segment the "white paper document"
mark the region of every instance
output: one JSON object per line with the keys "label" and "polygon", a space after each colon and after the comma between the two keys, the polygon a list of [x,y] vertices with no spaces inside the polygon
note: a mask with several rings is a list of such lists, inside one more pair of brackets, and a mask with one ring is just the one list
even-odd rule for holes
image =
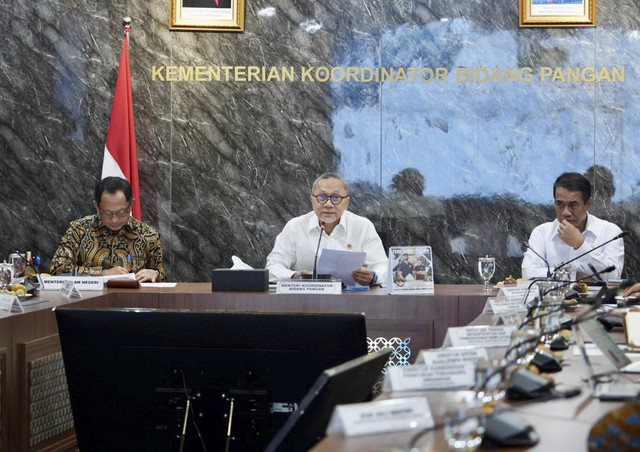
{"label": "white paper document", "polygon": [[317,274],[330,274],[335,278],[341,280],[344,285],[351,286],[357,285],[352,275],[353,272],[362,268],[366,257],[366,252],[347,251],[330,249],[324,249],[318,259]]}

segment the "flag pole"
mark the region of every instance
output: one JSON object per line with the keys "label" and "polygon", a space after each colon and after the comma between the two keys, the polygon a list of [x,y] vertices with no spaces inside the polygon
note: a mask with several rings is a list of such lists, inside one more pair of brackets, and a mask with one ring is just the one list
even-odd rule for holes
{"label": "flag pole", "polygon": [[127,16],[123,18],[123,22],[122,23],[124,36],[128,39],[128,35],[131,30],[131,23],[132,21],[130,17]]}
{"label": "flag pole", "polygon": [[132,87],[130,73],[129,46],[129,34],[131,30],[131,17],[124,17],[122,22],[124,38],[110,121],[105,146],[101,179],[110,176],[123,177],[131,183],[133,200],[132,211],[132,216],[141,221],[142,219],[139,182],[137,149],[133,109]]}

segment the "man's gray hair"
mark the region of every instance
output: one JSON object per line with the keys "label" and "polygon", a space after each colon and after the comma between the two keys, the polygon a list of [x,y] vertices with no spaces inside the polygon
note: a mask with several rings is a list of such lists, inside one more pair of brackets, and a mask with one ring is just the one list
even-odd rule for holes
{"label": "man's gray hair", "polygon": [[314,193],[317,186],[322,180],[331,179],[337,179],[341,181],[343,185],[347,195],[349,194],[349,188],[348,184],[342,176],[337,173],[331,172],[326,172],[318,177],[314,182],[312,186],[312,194]]}

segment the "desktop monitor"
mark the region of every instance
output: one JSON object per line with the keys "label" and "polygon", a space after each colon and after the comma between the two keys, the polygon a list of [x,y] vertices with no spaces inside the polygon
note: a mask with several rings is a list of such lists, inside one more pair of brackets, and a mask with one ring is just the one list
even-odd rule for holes
{"label": "desktop monitor", "polygon": [[367,349],[364,314],[264,313],[249,313],[138,309],[87,309],[59,307],[55,309],[78,444],[80,451],[220,451],[262,451],[297,406],[323,370],[366,354]]}
{"label": "desktop monitor", "polygon": [[283,426],[263,452],[276,452],[280,451],[295,452],[304,452],[310,449],[324,436],[334,408],[338,405],[363,402],[370,400],[373,387],[382,376],[382,371],[394,349],[387,348],[355,359],[326,370],[319,376],[315,383],[300,403],[297,410],[291,414]]}

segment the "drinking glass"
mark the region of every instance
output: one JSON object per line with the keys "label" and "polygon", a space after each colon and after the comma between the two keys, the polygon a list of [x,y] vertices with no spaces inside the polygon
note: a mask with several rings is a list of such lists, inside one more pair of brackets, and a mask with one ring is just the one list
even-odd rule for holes
{"label": "drinking glass", "polygon": [[533,357],[540,340],[541,335],[540,330],[531,328],[514,330],[511,334],[511,340],[505,357],[506,359],[519,365],[525,365],[529,363]]}
{"label": "drinking glass", "polygon": [[484,282],[483,292],[488,293],[492,291],[489,287],[489,282],[493,275],[494,275],[496,266],[495,262],[495,258],[487,256],[478,258],[478,271],[480,275]]}
{"label": "drinking glass", "polygon": [[475,369],[475,390],[479,399],[484,403],[486,408],[492,410],[499,401],[504,397],[506,389],[507,377],[506,379],[507,363],[503,360],[494,359],[490,360],[480,360],[476,362]]}
{"label": "drinking glass", "polygon": [[558,295],[565,296],[567,292],[570,288],[570,283],[572,278],[571,267],[570,265],[566,265],[566,266],[556,271],[553,276],[554,280],[558,281],[557,292]]}
{"label": "drinking glass", "polygon": [[486,419],[483,402],[474,396],[468,397],[462,400],[451,400],[447,402],[444,433],[446,441],[450,450],[463,451],[474,451],[480,446],[484,432]]}

